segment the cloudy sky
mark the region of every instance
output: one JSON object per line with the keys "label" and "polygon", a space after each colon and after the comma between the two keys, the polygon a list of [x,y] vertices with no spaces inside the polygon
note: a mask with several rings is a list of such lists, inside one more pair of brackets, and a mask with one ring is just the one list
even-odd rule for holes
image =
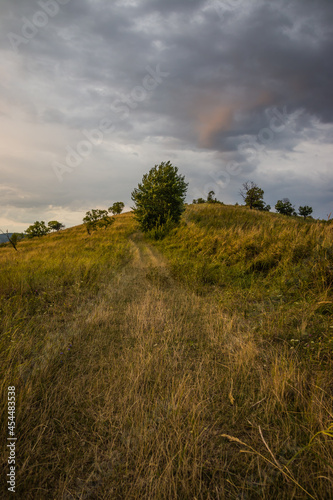
{"label": "cloudy sky", "polygon": [[333,4],[331,0],[118,0],[1,0],[0,11],[1,36],[0,123],[1,138],[0,187],[0,229],[22,231],[35,221],[58,219],[68,227],[80,223],[86,211],[92,208],[106,208],[116,201],[124,201],[128,210],[131,205],[131,193],[146,172],[156,164],[170,160],[189,181],[188,202],[213,190],[218,198],[226,203],[242,203],[238,190],[247,179],[255,182],[265,190],[265,201],[273,206],[279,198],[289,197],[296,207],[307,204],[313,207],[315,218],[326,218],[333,209],[333,91]]}

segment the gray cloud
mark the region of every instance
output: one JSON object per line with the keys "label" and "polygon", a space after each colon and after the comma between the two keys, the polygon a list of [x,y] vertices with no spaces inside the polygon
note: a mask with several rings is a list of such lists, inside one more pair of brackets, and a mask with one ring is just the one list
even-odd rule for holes
{"label": "gray cloud", "polygon": [[[119,197],[130,205],[130,193],[145,172],[155,164],[168,159],[175,162],[191,181],[190,193],[203,192],[213,185],[221,198],[228,202],[241,201],[238,196],[239,186],[249,177],[263,186],[272,205],[276,196],[314,203],[315,216],[325,216],[331,199],[332,163],[333,102],[331,96],[333,70],[331,66],[333,13],[332,2],[279,0],[273,2],[236,0],[136,0],[118,1],[107,3],[101,0],[2,1],[0,52],[2,56],[4,76],[0,84],[0,128],[4,141],[1,154],[1,179],[6,195],[1,197],[1,204],[10,230],[21,224],[21,208],[39,210],[41,220],[49,211],[49,206],[57,207],[70,223],[80,223],[75,212],[110,203]],[[96,130],[106,118],[114,126],[77,166],[63,175],[63,182],[59,183],[52,169],[53,161],[64,164],[69,147],[76,150],[81,141],[87,140],[82,131]],[[144,84],[148,69],[169,73],[153,88],[147,91]],[[282,113],[283,121],[276,119],[277,113]],[[230,164],[238,166],[230,174]]]}

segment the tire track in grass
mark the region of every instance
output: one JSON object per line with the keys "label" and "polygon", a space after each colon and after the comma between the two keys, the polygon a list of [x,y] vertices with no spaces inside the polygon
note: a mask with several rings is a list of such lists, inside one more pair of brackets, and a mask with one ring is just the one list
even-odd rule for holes
{"label": "tire track in grass", "polygon": [[[209,304],[196,294],[185,289],[171,278],[164,257],[144,241],[140,233],[134,233],[130,237],[134,258],[110,286],[99,313],[93,316],[90,327],[101,328],[103,313],[111,303],[113,308],[112,325],[105,325],[106,338],[102,336],[96,351],[103,352],[103,359],[97,354],[91,365],[108,366],[103,390],[108,390],[102,406],[94,412],[99,415],[94,425],[99,436],[103,435],[103,429],[108,425],[112,438],[110,444],[99,443],[99,472],[89,469],[89,480],[69,486],[71,492],[91,498],[156,498],[184,498],[198,495],[203,487],[208,495],[210,486],[202,484],[202,472],[205,462],[212,454],[212,444],[207,442],[215,438],[218,425],[209,420],[209,401],[217,386],[227,388],[228,371],[221,364],[216,364],[216,356],[226,357],[224,338],[229,319],[223,318],[215,304]],[[213,453],[222,454],[216,441],[217,448]],[[181,454],[182,462],[177,460]]]}

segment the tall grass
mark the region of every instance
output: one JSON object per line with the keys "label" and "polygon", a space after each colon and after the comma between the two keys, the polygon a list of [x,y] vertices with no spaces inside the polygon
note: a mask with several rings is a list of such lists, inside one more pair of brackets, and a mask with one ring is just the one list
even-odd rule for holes
{"label": "tall grass", "polygon": [[[188,290],[195,290],[207,303],[219,306],[217,317],[227,317],[231,335],[228,339],[228,362],[222,354],[219,360],[230,372],[230,392],[225,388],[225,398],[229,397],[231,405],[236,399],[240,407],[239,416],[229,427],[234,429],[234,437],[247,443],[247,452],[265,469],[261,454],[266,454],[266,465],[272,458],[260,432],[260,426],[264,425],[274,452],[273,466],[282,483],[271,488],[265,481],[275,483],[275,478],[258,475],[257,493],[250,488],[254,497],[299,498],[305,497],[328,498],[332,495],[333,465],[332,427],[333,413],[331,384],[333,344],[333,296],[332,291],[333,269],[333,226],[315,221],[308,221],[249,210],[244,207],[203,205],[188,207],[180,227],[171,231],[167,237],[154,245],[168,258],[173,277],[183,283]],[[291,477],[283,476],[282,467],[288,463],[292,463]],[[217,344],[217,352],[225,347],[225,340]],[[285,482],[296,486],[293,494]],[[311,493],[305,493],[298,481]]]}
{"label": "tall grass", "polygon": [[[329,268],[330,227],[245,210],[237,207],[188,207],[182,226],[150,246],[138,232],[131,215],[120,216],[112,227],[89,236],[80,227],[20,245],[18,255],[11,249],[0,249],[2,288],[1,307],[2,407],[5,411],[6,387],[15,384],[17,395],[17,497],[27,499],[240,499],[324,499],[333,497],[332,420],[332,366],[329,336],[331,326]],[[278,247],[281,254],[278,264],[266,269],[253,267],[251,262],[276,255]],[[6,419],[1,411],[1,435],[6,437]],[[8,470],[4,438],[2,460],[3,471]],[[298,280],[292,289],[283,282],[291,277]],[[6,499],[5,476],[2,472],[0,486]],[[280,239],[270,241],[274,251],[269,249],[270,230]],[[304,246],[306,250],[296,257],[292,250]],[[243,261],[247,251],[255,254]]]}
{"label": "tall grass", "polygon": [[173,230],[157,246],[168,258],[171,264],[173,276],[200,293],[214,290],[218,292],[218,299],[225,310],[235,311],[247,318],[252,318],[256,331],[271,340],[294,341],[291,347],[306,350],[306,360],[318,355],[321,360],[330,359],[333,347],[331,315],[333,311],[332,287],[333,281],[333,225],[250,210],[244,207],[207,205],[189,207],[179,228]]}
{"label": "tall grass", "polygon": [[[59,331],[67,329],[67,320],[73,317],[74,311],[85,306],[94,296],[130,258],[130,247],[124,236],[129,229],[123,225],[123,219],[118,219],[116,231],[107,230],[88,236],[83,226],[66,230],[38,239],[22,242],[19,246],[19,252],[14,252],[10,247],[1,249],[0,287],[0,312],[1,316],[0,331],[0,344],[2,355],[6,353],[11,357],[6,359],[7,363],[12,359],[20,360],[20,364],[13,366],[12,377],[16,370],[31,370],[30,359],[37,360],[36,356],[43,350],[42,356],[45,357],[45,341],[48,336],[59,336]],[[8,364],[5,370],[8,376]],[[31,340],[27,343],[27,337]]]}

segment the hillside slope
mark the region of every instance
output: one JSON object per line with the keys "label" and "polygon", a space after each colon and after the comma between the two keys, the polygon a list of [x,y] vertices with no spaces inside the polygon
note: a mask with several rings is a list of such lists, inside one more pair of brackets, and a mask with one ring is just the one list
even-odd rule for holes
{"label": "hillside slope", "polygon": [[[215,291],[221,306],[227,310],[234,310],[248,319],[254,318],[253,326],[262,336],[285,341],[293,339],[300,341],[303,349],[308,347],[306,359],[330,360],[333,352],[332,331],[333,296],[332,292],[333,276],[333,224],[288,217],[264,212],[252,211],[247,208],[206,204],[188,207],[180,227],[172,231],[167,238],[156,244],[169,260],[173,276],[199,293]],[[311,340],[316,345],[309,346],[309,335]]]}
{"label": "hillside slope", "polygon": [[[322,278],[328,271],[321,260],[318,269],[324,274],[310,273],[314,266],[303,266],[303,259],[314,259],[312,254],[298,258],[298,272],[311,267],[303,279],[315,276],[307,295],[304,284],[291,288],[284,285],[289,293],[285,297],[283,285],[292,262],[285,259],[290,249],[279,226],[276,229],[282,255],[278,265],[253,267],[251,262],[263,261],[268,253],[269,225],[285,224],[284,219],[260,218],[262,215],[230,207],[189,207],[181,227],[157,244],[143,239],[130,213],[118,216],[115,225],[88,236],[81,226],[36,241],[21,242],[18,255],[9,249],[0,248],[2,409],[4,410],[8,386],[16,386],[17,447],[17,498],[112,499],[332,498],[332,438],[327,431],[332,421],[332,367],[329,340],[325,336],[332,325],[330,316],[330,288]],[[315,225],[299,225],[298,233],[304,230],[314,244],[320,230]],[[313,349],[300,339],[321,328]],[[257,252],[265,242],[267,250],[244,261],[243,252]],[[7,420],[1,415],[1,432],[5,437]],[[327,244],[329,236],[328,227],[322,227],[322,236]],[[1,476],[1,491],[6,495],[5,475]],[[7,452],[2,453],[2,466],[7,469]],[[296,245],[307,245],[302,236]],[[318,302],[326,302],[321,310]],[[242,244],[246,233],[246,248]]]}

